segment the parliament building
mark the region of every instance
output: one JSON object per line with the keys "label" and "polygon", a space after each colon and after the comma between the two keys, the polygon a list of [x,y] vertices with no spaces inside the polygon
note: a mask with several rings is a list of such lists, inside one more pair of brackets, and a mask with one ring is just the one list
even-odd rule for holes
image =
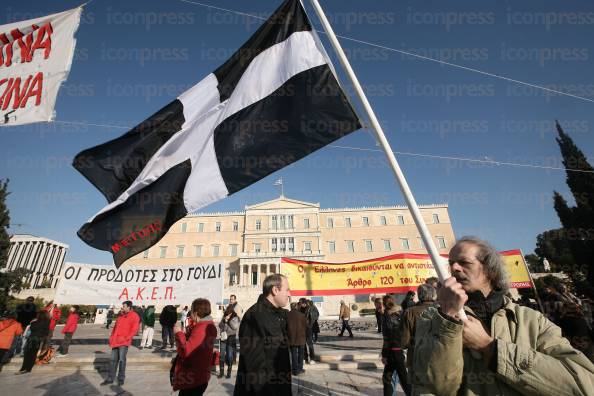
{"label": "parliament building", "polygon": [[[189,215],[177,222],[157,244],[127,261],[128,265],[163,265],[196,264],[222,260],[225,264],[225,283],[224,300],[220,302],[221,306],[227,303],[229,295],[235,294],[244,311],[255,302],[262,289],[262,282],[268,274],[280,272],[281,257],[306,260],[339,263],[375,258],[398,253],[427,253],[407,206],[395,206],[322,209],[320,205],[287,198],[282,195],[277,199],[245,207],[243,211],[219,213],[202,213]],[[420,205],[420,210],[437,247],[441,253],[447,253],[455,241],[447,204]],[[356,306],[357,310],[372,307],[373,295],[317,296],[311,298],[318,307],[322,316],[337,316],[340,299]],[[352,316],[357,316],[356,309]]]}

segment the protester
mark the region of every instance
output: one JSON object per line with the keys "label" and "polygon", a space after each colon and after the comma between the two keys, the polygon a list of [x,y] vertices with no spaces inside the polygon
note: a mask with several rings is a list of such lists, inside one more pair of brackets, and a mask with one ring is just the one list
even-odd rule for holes
{"label": "protester", "polygon": [[300,310],[301,302],[299,303],[291,303],[291,309],[287,316],[287,328],[288,340],[291,350],[292,372],[293,375],[299,375],[306,371],[303,369],[304,357],[304,350],[306,342],[307,322],[306,315]]}
{"label": "protester", "polygon": [[57,325],[61,317],[61,311],[58,305],[53,303],[51,300],[44,309],[49,313],[50,317],[50,322],[49,331],[48,335],[42,344],[41,349],[43,351],[50,347],[56,325]]}
{"label": "protester", "polygon": [[0,371],[2,370],[2,366],[5,358],[9,358],[12,356],[7,356],[8,352],[9,353],[15,339],[23,333],[23,329],[21,325],[17,320],[16,312],[10,312],[4,320],[0,321]]}
{"label": "protester", "polygon": [[[34,303],[34,297],[30,296],[26,298],[25,303],[21,304],[16,307],[17,321],[21,324],[23,331],[27,328],[31,322],[37,315],[37,307]],[[15,350],[15,354],[20,354],[22,355],[26,339],[23,335],[16,337],[15,344],[16,348]]]}
{"label": "protester", "polygon": [[170,348],[175,348],[174,341],[174,336],[173,329],[177,322],[177,314],[175,306],[171,305],[166,305],[163,309],[160,315],[159,320],[162,327],[162,344],[161,349],[167,349],[167,343],[169,340]]}
{"label": "protester", "polygon": [[265,278],[263,285],[263,292],[259,297],[257,302],[245,312],[241,322],[239,333],[241,351],[234,394],[236,396],[246,395],[255,396],[259,395],[266,396],[273,395],[278,396],[291,395],[291,366],[289,354],[287,327],[287,311],[282,308],[287,305],[290,294],[288,281],[285,276],[278,274],[271,274]]}
{"label": "protester", "polygon": [[139,326],[140,319],[136,313],[132,309],[132,301],[124,301],[122,305],[121,309],[109,339],[109,345],[111,349],[111,355],[109,373],[107,379],[100,385],[105,385],[112,384],[117,375],[117,382],[120,386],[124,384],[125,380],[126,360],[128,349],[132,342],[133,337],[137,334]]}
{"label": "protester", "polygon": [[344,303],[341,299],[340,304],[339,318],[342,322],[341,332],[337,335],[341,337],[342,337],[344,333],[345,329],[349,332],[349,337],[353,339],[353,334],[351,328],[349,324],[350,316],[350,310],[349,306]]}
{"label": "protester", "polygon": [[594,344],[592,338],[592,332],[588,325],[582,312],[581,308],[577,303],[567,302],[563,305],[561,317],[560,316],[559,325],[562,331],[563,336],[568,339],[572,346],[583,353],[594,363]]}
{"label": "protester", "polygon": [[415,336],[416,322],[418,318],[427,308],[435,306],[435,301],[437,296],[436,289],[429,284],[420,284],[417,289],[417,295],[419,299],[419,302],[404,312],[402,320],[402,337],[401,342],[403,348],[407,349],[407,366],[409,373],[409,377],[413,377],[413,361],[415,341]]}
{"label": "protester", "polygon": [[50,319],[49,312],[45,310],[41,310],[37,315],[36,319],[32,320],[29,326],[29,334],[24,350],[23,362],[20,371],[15,374],[23,374],[31,372],[32,369],[36,361],[37,355],[41,346],[45,341],[49,335]]}
{"label": "protester", "polygon": [[237,348],[236,336],[240,325],[240,321],[232,306],[228,305],[219,324],[220,334],[220,369],[219,378],[222,378],[224,374],[224,367],[226,362],[228,368],[226,377],[230,378],[233,363]]}
{"label": "protester", "polygon": [[[413,394],[466,395],[555,395],[566,394],[579,395],[590,393],[594,386],[594,365],[580,352],[574,349],[566,339],[562,337],[560,329],[548,320],[540,312],[514,304],[505,294],[509,284],[503,259],[491,245],[475,237],[464,237],[457,242],[449,253],[450,270],[453,276],[445,280],[438,292],[438,301],[440,308],[427,308],[417,320],[415,339]],[[459,311],[464,308],[468,318],[461,321]]]}
{"label": "protester", "polygon": [[408,291],[404,299],[401,304],[401,306],[403,313],[409,308],[415,305],[415,301],[414,300],[415,296],[415,292],[413,291]]}
{"label": "protester", "polygon": [[377,326],[377,333],[382,333],[382,323],[384,311],[384,305],[383,307],[382,299],[378,297],[374,299],[375,311],[376,320]]}
{"label": "protester", "polygon": [[299,303],[299,308],[304,315],[306,316],[307,322],[306,336],[304,352],[304,361],[311,365],[315,363],[315,353],[313,343],[313,328],[319,317],[319,312],[317,308],[312,301],[304,298],[300,298]]}
{"label": "protester", "polygon": [[188,306],[185,306],[180,315],[180,323],[182,331],[185,331],[188,314]]}
{"label": "protester", "polygon": [[78,305],[74,305],[70,308],[70,312],[65,325],[61,333],[65,335],[61,345],[60,352],[56,357],[60,357],[64,356],[68,354],[69,346],[72,340],[73,335],[77,328],[78,322],[80,318],[79,307]]}
{"label": "protester", "polygon": [[154,334],[155,314],[155,309],[154,305],[151,305],[144,310],[142,318],[142,322],[144,327],[143,331],[140,345],[140,349],[147,348],[152,349],[153,338]]}
{"label": "protester", "polygon": [[394,391],[392,380],[395,371],[397,373],[401,386],[407,396],[411,393],[410,387],[407,378],[407,373],[404,353],[401,342],[401,314],[400,316],[401,307],[395,304],[393,297],[387,295],[383,297],[384,313],[382,317],[383,340],[382,353],[382,361],[384,365],[384,371],[382,376],[384,396],[392,396]]}
{"label": "protester", "polygon": [[236,296],[232,294],[229,299],[229,304],[234,310],[234,311],[238,316],[240,320],[243,316],[244,311],[237,301],[237,300]]}
{"label": "protester", "polygon": [[106,329],[109,329],[115,315],[114,310],[111,306],[107,313],[106,320]]}
{"label": "protester", "polygon": [[192,319],[192,324],[188,326],[185,334],[177,322],[174,327],[174,331],[177,342],[177,355],[172,382],[174,392],[180,389],[179,396],[202,396],[206,390],[210,378],[214,344],[217,334],[216,327],[211,316],[211,306],[208,300],[199,298],[192,302],[190,315]]}
{"label": "protester", "polygon": [[313,343],[317,343],[319,334],[320,332],[320,327],[318,321],[319,320],[316,320],[313,325],[312,328],[312,339]]}
{"label": "protester", "polygon": [[431,285],[431,286],[437,290],[439,285],[439,281],[437,277],[429,277],[425,280],[425,284]]}

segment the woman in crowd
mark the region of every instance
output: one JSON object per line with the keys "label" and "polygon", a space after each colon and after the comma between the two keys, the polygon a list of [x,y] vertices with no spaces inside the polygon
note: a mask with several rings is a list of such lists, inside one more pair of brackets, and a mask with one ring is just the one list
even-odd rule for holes
{"label": "woman in crowd", "polygon": [[38,313],[37,318],[32,321],[29,326],[30,331],[24,351],[23,363],[21,369],[15,374],[23,374],[31,372],[36,360],[38,351],[49,335],[50,321],[49,311],[43,310]]}
{"label": "woman in crowd", "polygon": [[220,369],[219,378],[222,378],[224,374],[224,367],[226,362],[228,367],[226,377],[230,379],[231,375],[232,366],[237,347],[236,338],[240,323],[239,317],[234,310],[233,306],[228,305],[225,311],[219,326],[221,336],[220,339],[221,342],[220,347]]}
{"label": "woman in crowd", "polygon": [[17,317],[16,312],[10,312],[4,320],[0,321],[0,372],[2,367],[5,356],[9,351],[14,341],[15,337],[22,335],[23,331],[21,324],[16,320]]}
{"label": "woman in crowd", "polygon": [[58,357],[64,356],[68,354],[69,346],[72,340],[73,335],[77,328],[78,322],[80,320],[79,305],[74,305],[70,308],[70,312],[65,325],[61,333],[65,335],[61,345],[60,352],[57,356]]}
{"label": "woman in crowd", "polygon": [[208,300],[199,298],[192,302],[190,316],[192,321],[184,334],[178,322],[175,324],[174,331],[177,343],[177,355],[172,382],[174,391],[180,389],[179,396],[199,396],[203,395],[208,385],[213,354],[214,342],[217,336],[217,330],[211,315],[211,306]]}

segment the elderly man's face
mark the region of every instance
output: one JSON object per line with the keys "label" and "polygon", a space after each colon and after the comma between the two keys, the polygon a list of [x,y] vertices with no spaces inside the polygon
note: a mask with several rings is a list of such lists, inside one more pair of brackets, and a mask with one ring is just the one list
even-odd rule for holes
{"label": "elderly man's face", "polygon": [[470,243],[463,243],[454,246],[449,253],[449,262],[452,275],[456,278],[466,292],[473,292],[479,290],[483,291],[483,294],[490,292],[491,289],[490,284],[483,271],[483,265],[477,260],[477,254],[479,251],[479,247]]}

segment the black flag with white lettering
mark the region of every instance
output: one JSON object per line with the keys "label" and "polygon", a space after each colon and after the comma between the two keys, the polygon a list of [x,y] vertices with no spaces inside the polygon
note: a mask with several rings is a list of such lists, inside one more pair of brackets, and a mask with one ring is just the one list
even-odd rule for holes
{"label": "black flag with white lettering", "polygon": [[359,120],[336,79],[329,60],[299,0],[287,0],[228,61],[165,107],[119,138],[81,152],[74,159],[73,166],[104,194],[109,204],[80,228],[78,235],[90,246],[113,253],[115,265],[119,266],[127,259],[147,249],[161,239],[173,223],[186,215],[242,189],[361,127]]}

